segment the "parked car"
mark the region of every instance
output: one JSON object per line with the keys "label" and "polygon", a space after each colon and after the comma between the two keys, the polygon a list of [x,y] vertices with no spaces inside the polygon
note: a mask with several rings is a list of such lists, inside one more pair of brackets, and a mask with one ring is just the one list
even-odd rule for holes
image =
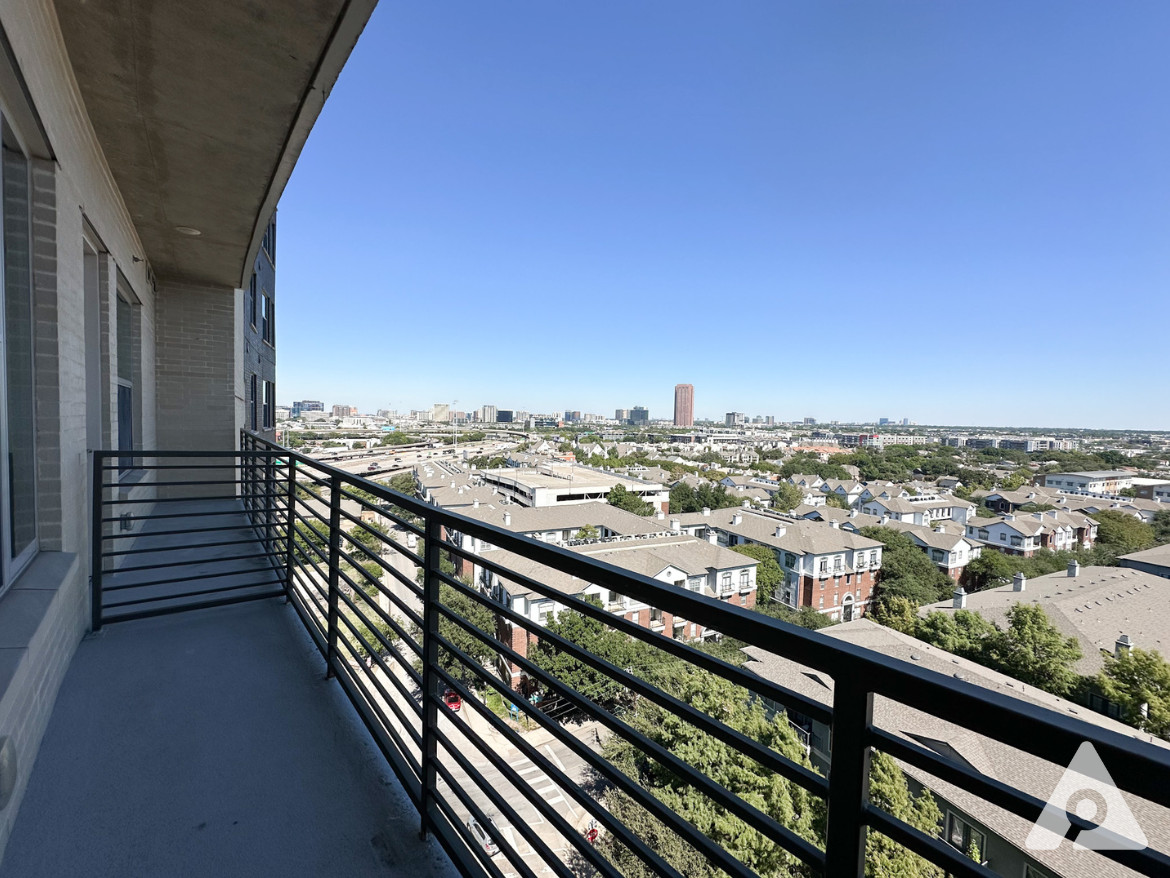
{"label": "parked car", "polygon": [[460,710],[462,703],[460,695],[452,689],[446,689],[443,695],[443,700],[447,707],[456,712]]}
{"label": "parked car", "polygon": [[[500,847],[484,827],[475,817],[470,816],[466,825],[476,842],[490,857],[499,853]],[[506,823],[502,825],[493,817],[489,818],[495,837],[502,839],[507,844],[514,847],[515,843],[512,827]]]}

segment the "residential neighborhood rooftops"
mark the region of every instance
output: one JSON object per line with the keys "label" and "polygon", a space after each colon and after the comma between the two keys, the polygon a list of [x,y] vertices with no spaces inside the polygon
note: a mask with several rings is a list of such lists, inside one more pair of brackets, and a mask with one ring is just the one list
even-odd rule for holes
{"label": "residential neighborhood rooftops", "polygon": [[[964,763],[992,779],[1002,781],[1046,801],[1062,775],[1063,766],[1033,757],[1014,748],[886,698],[874,699],[874,725],[933,751],[947,759]],[[860,646],[887,656],[1057,711],[1161,748],[1170,747],[1167,743],[1104,716],[863,618],[824,629],[818,633]],[[904,771],[1023,851],[1034,821],[1012,815],[969,792],[903,763]],[[835,682],[827,675],[753,646],[743,651],[750,657],[744,668],[830,706]],[[1030,852],[1044,866],[1067,878],[1110,878],[1137,874],[1108,860],[1062,844],[1056,851]],[[1154,849],[1165,849],[1170,841],[1170,810],[1122,793]]]}
{"label": "residential neighborhood rooftops", "polygon": [[616,534],[649,534],[669,531],[669,522],[655,516],[643,517],[600,501],[586,503],[540,507],[528,507],[513,503],[503,504],[497,494],[495,502],[459,508],[458,513],[477,520],[520,533],[530,533],[581,528],[585,526],[604,527]]}
{"label": "residential neighborhood rooftops", "polygon": [[[1005,628],[1008,609],[1021,602],[1040,604],[1057,629],[1067,636],[1077,637],[1084,655],[1075,668],[1081,674],[1094,674],[1104,666],[1103,653],[1114,653],[1118,638],[1124,634],[1129,636],[1134,646],[1170,654],[1170,583],[1158,576],[1138,570],[1116,567],[1089,566],[1080,568],[1074,577],[1063,571],[1024,581],[1024,591],[1016,591],[1014,583],[966,595],[966,608]],[[920,614],[936,611],[955,613],[953,600],[922,606]]]}

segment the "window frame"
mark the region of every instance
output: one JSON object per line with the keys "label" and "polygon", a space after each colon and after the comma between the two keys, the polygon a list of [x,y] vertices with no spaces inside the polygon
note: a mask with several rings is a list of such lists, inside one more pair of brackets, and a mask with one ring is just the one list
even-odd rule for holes
{"label": "window frame", "polygon": [[[13,491],[11,465],[0,466],[0,595],[4,594],[39,552],[39,493],[37,483],[37,464],[35,330],[35,302],[33,294],[33,224],[34,196],[32,182],[32,165],[28,149],[4,111],[0,106],[0,136],[5,152],[10,148],[23,159],[26,199],[24,220],[26,240],[26,282],[21,292],[28,295],[29,317],[29,366],[32,383],[31,399],[33,483],[31,514],[33,531],[28,543],[15,555],[12,526],[15,516],[12,505]],[[9,405],[10,389],[8,356],[10,344],[7,321],[8,293],[8,254],[7,250],[8,214],[7,204],[0,203],[0,461],[11,461],[11,447]],[[7,189],[7,162],[0,159],[0,193]],[[22,510],[21,515],[29,514],[29,510]]]}

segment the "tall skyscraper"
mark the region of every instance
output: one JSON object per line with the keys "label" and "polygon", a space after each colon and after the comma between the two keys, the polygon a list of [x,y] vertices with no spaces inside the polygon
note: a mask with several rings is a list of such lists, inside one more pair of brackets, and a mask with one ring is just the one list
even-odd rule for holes
{"label": "tall skyscraper", "polygon": [[675,389],[674,418],[674,425],[681,427],[694,425],[694,389],[692,384],[676,384]]}

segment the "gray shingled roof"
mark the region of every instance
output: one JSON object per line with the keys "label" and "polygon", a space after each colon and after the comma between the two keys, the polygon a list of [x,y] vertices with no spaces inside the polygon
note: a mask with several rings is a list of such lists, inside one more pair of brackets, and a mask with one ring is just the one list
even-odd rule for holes
{"label": "gray shingled roof", "polygon": [[[1064,768],[881,696],[874,699],[874,725],[952,759],[955,753],[977,771],[1047,801]],[[865,619],[825,628],[819,634],[861,646],[889,657],[1015,697],[1166,749],[1170,745],[1111,719]],[[905,763],[900,763],[904,771],[1022,851],[1033,822],[991,806],[979,797]],[[750,659],[744,668],[831,707],[834,681],[827,675],[752,646],[744,650]],[[1065,878],[1109,878],[1139,874],[1099,856],[1074,850],[1072,844],[1062,844],[1056,851],[1029,851],[1039,863]],[[1152,847],[1164,851],[1170,848],[1170,810],[1122,793]]]}
{"label": "gray shingled roof", "polygon": [[[1075,667],[1079,674],[1093,675],[1104,666],[1102,651],[1112,653],[1120,634],[1128,634],[1137,647],[1156,650],[1170,657],[1170,582],[1155,575],[1128,568],[1091,566],[1081,568],[1076,578],[1063,571],[1027,580],[1024,592],[1016,592],[1012,584],[967,595],[967,608],[1005,628],[1008,609],[1022,601],[1039,604],[1062,634],[1077,638],[1084,655]],[[934,611],[954,613],[952,601],[923,606],[919,613]]]}

